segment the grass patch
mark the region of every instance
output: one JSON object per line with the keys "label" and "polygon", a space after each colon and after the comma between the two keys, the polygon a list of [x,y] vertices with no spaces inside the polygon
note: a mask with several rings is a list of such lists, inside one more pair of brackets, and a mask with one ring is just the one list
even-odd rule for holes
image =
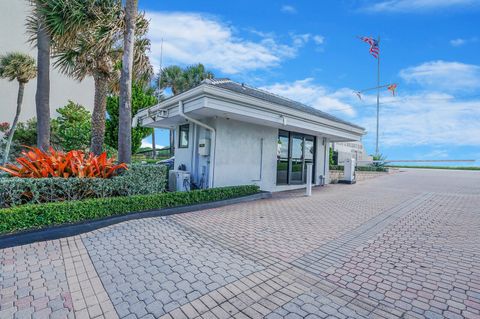
{"label": "grass patch", "polygon": [[398,168],[412,168],[431,169],[438,169],[457,170],[469,170],[480,171],[480,167],[478,166],[417,166],[399,165],[390,165],[387,167]]}
{"label": "grass patch", "polygon": [[128,213],[182,206],[191,205],[222,200],[255,194],[259,192],[259,187],[254,185],[246,185],[244,186],[239,186],[216,188],[186,192],[161,193],[157,194],[102,198],[89,199],[83,200],[24,205],[8,208],[0,209],[0,234],[10,233],[25,230],[42,228],[50,226],[73,223],[97,219],[105,217],[124,214]]}

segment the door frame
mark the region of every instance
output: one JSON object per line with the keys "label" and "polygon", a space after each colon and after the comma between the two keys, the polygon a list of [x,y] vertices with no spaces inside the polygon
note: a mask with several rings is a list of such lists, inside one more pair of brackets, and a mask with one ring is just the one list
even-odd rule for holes
{"label": "door frame", "polygon": [[[275,185],[302,185],[306,183],[306,179],[305,172],[306,163],[313,163],[313,173],[312,182],[315,183],[316,181],[315,177],[316,165],[316,160],[317,140],[316,136],[301,133],[290,131],[283,130],[279,130],[277,139],[280,135],[282,133],[282,135],[288,135],[288,140],[287,179],[287,183],[278,183],[278,179]],[[293,137],[301,137],[303,145],[302,146],[302,156],[301,160],[302,166],[301,172],[302,180],[300,181],[292,181],[292,153]],[[313,141],[313,157],[311,161],[305,159],[305,142],[306,138],[311,138]],[[281,158],[277,158],[277,171],[278,169],[278,165]]]}

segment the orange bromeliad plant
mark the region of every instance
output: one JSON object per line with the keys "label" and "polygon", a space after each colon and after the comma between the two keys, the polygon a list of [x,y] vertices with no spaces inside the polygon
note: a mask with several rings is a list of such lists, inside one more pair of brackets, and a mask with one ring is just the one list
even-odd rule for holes
{"label": "orange bromeliad plant", "polygon": [[36,178],[59,177],[67,178],[71,177],[86,178],[107,178],[111,177],[120,169],[127,169],[126,163],[116,164],[114,158],[108,159],[105,152],[96,157],[93,153],[86,154],[82,151],[73,150],[66,153],[50,148],[47,153],[37,148],[27,147],[28,150],[21,151],[23,156],[16,159],[19,165],[8,164],[4,167],[0,166],[0,169],[10,174],[15,177],[26,178]]}

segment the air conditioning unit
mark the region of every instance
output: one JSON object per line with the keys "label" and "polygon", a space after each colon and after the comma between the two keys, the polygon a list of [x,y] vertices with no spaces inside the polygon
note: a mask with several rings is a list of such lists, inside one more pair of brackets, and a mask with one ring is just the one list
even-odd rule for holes
{"label": "air conditioning unit", "polygon": [[173,192],[176,191],[190,191],[191,177],[190,173],[186,171],[176,170],[170,170],[169,173],[169,191]]}

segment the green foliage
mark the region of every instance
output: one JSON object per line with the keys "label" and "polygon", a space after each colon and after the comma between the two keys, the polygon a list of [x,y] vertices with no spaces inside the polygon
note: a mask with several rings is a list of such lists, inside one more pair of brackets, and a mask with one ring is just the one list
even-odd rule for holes
{"label": "green foliage", "polygon": [[[368,166],[356,166],[355,170],[358,171],[363,171],[382,172],[387,172],[388,170],[388,169],[384,167]],[[330,170],[339,170],[343,171],[344,170],[344,166],[342,165],[330,165]]]}
{"label": "green foliage", "polygon": [[189,191],[191,192],[180,192],[130,196],[90,199],[78,201],[71,201],[30,205],[26,205],[4,209],[0,209],[0,233],[9,233],[29,229],[33,229],[62,224],[72,223],[129,213],[173,207],[191,205],[221,200],[249,195],[257,193],[259,190],[258,186],[250,185],[239,186]]}
{"label": "green foliage", "polygon": [[[71,101],[67,105],[57,110],[59,117],[51,120],[51,143],[54,148],[68,151],[76,149],[83,150],[87,150],[90,144],[91,132],[91,113],[82,106]],[[24,148],[24,146],[35,146],[37,139],[37,121],[35,117],[24,122],[19,122],[14,133],[12,144],[12,157],[17,157]],[[4,135],[4,139],[7,137]]]}
{"label": "green foliage", "polygon": [[25,145],[29,146],[33,146],[36,144],[37,134],[36,130],[37,122],[36,118],[33,118],[26,121],[25,123],[21,122],[17,124],[17,127],[13,137],[13,142],[18,146]]}
{"label": "green foliage", "polygon": [[37,73],[36,63],[35,59],[26,54],[19,52],[12,52],[0,56],[0,78],[4,78],[10,81],[16,80],[21,83],[27,83],[32,79],[36,77]]}
{"label": "green foliage", "polygon": [[130,169],[117,176],[108,179],[94,178],[0,178],[0,207],[7,207],[28,204],[76,200],[91,198],[138,195],[164,192],[166,187],[167,179],[167,167],[156,165],[131,165]]}
{"label": "green foliage", "polygon": [[374,163],[372,165],[376,167],[384,167],[385,165],[384,161],[386,160],[386,155],[385,157],[382,153],[378,154],[372,155],[373,161],[378,161]]}
{"label": "green foliage", "polygon": [[[119,116],[119,95],[113,95],[108,97],[107,102],[107,109],[108,117],[106,121],[105,143],[112,148],[118,149],[118,138]],[[155,105],[158,101],[152,88],[146,88],[142,85],[136,83],[132,85],[132,116],[137,113],[141,109]],[[152,134],[153,130],[151,128],[137,127],[132,129],[132,154],[135,154],[139,149],[142,143],[142,139]]]}
{"label": "green foliage", "polygon": [[330,147],[329,154],[329,165],[337,165],[338,159],[338,151],[334,151],[332,147]]}
{"label": "green foliage", "polygon": [[86,151],[89,147],[91,138],[91,113],[82,106],[71,101],[67,105],[61,108],[57,109],[58,117],[52,120],[52,141],[54,145],[58,145],[63,151],[78,150]]}
{"label": "green foliage", "polygon": [[[19,122],[16,127],[13,137],[10,152],[10,158],[15,158],[20,155],[20,151],[24,149],[24,145],[28,146],[32,146],[36,145],[37,132],[36,131],[36,125],[37,121],[34,117],[26,122]],[[5,146],[7,137],[7,134],[4,134],[0,139],[0,149],[3,151]],[[2,151],[2,157],[3,153]]]}
{"label": "green foliage", "polygon": [[178,66],[174,65],[164,68],[159,76],[158,82],[158,86],[160,89],[169,88],[171,89],[174,95],[181,93],[200,84],[203,80],[208,79],[214,78],[214,74],[211,72],[205,69],[204,65],[199,63],[199,64],[189,66],[183,69]]}

